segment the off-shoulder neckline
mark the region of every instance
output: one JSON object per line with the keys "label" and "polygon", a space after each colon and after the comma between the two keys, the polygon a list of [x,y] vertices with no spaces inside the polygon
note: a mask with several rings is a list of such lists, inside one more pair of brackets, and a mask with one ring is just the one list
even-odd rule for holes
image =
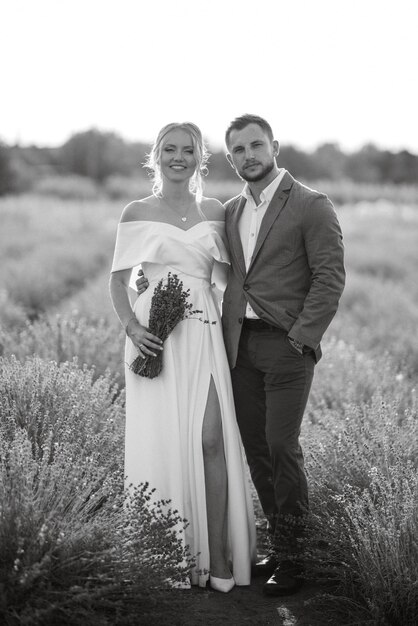
{"label": "off-shoulder neckline", "polygon": [[164,225],[169,226],[178,230],[186,233],[190,231],[196,227],[202,224],[211,223],[216,223],[223,224],[226,222],[223,220],[203,220],[195,224],[188,229],[184,229],[179,226],[166,222],[161,221],[149,220],[130,220],[125,222],[120,222],[119,225],[126,224],[149,224]]}

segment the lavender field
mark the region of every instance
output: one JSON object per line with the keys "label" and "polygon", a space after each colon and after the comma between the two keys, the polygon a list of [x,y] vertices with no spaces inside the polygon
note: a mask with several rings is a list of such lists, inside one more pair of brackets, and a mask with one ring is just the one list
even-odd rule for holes
{"label": "lavender field", "polygon": [[[144,616],[157,610],[149,593],[179,575],[183,556],[175,535],[175,515],[163,516],[143,491],[123,505],[123,333],[111,308],[107,286],[117,222],[124,202],[107,198],[76,199],[34,194],[0,199],[0,549],[0,622],[7,624],[138,624],[131,616],[140,609]],[[346,247],[347,283],[339,311],[326,336],[302,430],[311,490],[312,512],[306,550],[309,578],[320,587],[312,608],[320,610],[323,624],[415,625],[418,613],[418,423],[417,418],[418,326],[418,198],[415,190],[397,195],[395,190],[359,190],[333,189]],[[158,623],[181,623],[181,600],[162,601]]]}

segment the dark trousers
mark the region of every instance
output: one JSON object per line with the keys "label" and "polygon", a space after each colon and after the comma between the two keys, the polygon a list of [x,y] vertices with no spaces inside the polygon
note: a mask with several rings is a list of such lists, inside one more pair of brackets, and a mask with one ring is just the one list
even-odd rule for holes
{"label": "dark trousers", "polygon": [[258,326],[245,323],[241,336],[236,366],[231,372],[237,419],[252,478],[264,512],[268,519],[281,520],[292,516],[301,517],[308,512],[308,490],[302,450],[299,442],[300,428],[312,381],[315,362],[313,352],[309,351],[300,354],[289,342],[286,331],[268,326],[261,322]]}

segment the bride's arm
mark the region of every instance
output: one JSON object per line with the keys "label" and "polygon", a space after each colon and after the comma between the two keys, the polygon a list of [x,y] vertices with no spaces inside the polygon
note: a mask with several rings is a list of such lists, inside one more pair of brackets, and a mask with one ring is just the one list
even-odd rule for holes
{"label": "bride's arm", "polygon": [[144,327],[139,323],[131,307],[128,294],[131,269],[116,271],[111,273],[109,287],[112,303],[115,311],[125,331],[134,344],[137,348],[141,356],[148,355],[156,356],[155,351],[162,350],[162,342],[159,338],[152,334]]}
{"label": "bride's arm", "polygon": [[110,277],[109,286],[110,295],[114,309],[124,329],[128,324],[128,323],[134,316],[128,296],[129,282],[131,272],[131,268],[125,270],[115,271],[111,273]]}

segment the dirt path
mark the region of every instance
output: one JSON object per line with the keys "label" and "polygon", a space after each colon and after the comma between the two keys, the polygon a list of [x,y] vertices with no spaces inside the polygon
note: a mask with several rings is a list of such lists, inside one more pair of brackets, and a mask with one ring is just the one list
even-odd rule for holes
{"label": "dirt path", "polygon": [[[246,626],[322,626],[319,622],[314,620],[312,609],[305,603],[318,592],[320,588],[310,585],[303,586],[299,592],[290,596],[279,598],[272,598],[264,595],[262,589],[266,578],[261,577],[253,578],[249,587],[236,587],[228,594],[194,588],[190,591],[189,610],[184,611],[181,621],[176,622],[176,626]],[[251,483],[257,526],[257,546],[259,559],[268,552],[268,543],[267,534],[264,528],[263,515],[253,486]]]}
{"label": "dirt path", "polygon": [[234,626],[248,625],[253,626],[314,626],[309,606],[305,606],[305,602],[317,593],[317,589],[312,586],[303,587],[296,595],[279,598],[271,598],[263,595],[262,590],[264,579],[254,578],[250,587],[236,587],[228,594],[223,594],[209,590],[192,589],[190,599],[180,620],[175,622],[179,626],[219,626],[223,625]]}
{"label": "dirt path", "polygon": [[[253,576],[250,587],[235,587],[229,594],[224,594],[211,590],[209,586],[205,589],[194,587],[183,596],[181,615],[174,611],[175,618],[170,621],[170,626],[311,626],[324,626],[324,622],[316,616],[307,602],[319,592],[319,587],[312,584],[306,584],[294,595],[276,598],[265,596],[262,589],[266,578]],[[264,526],[263,515],[253,485],[251,485],[257,522],[257,544],[258,558],[262,558],[267,553],[269,544],[266,531]],[[155,626],[159,623],[153,620],[149,625]],[[327,626],[333,626],[328,621]]]}

